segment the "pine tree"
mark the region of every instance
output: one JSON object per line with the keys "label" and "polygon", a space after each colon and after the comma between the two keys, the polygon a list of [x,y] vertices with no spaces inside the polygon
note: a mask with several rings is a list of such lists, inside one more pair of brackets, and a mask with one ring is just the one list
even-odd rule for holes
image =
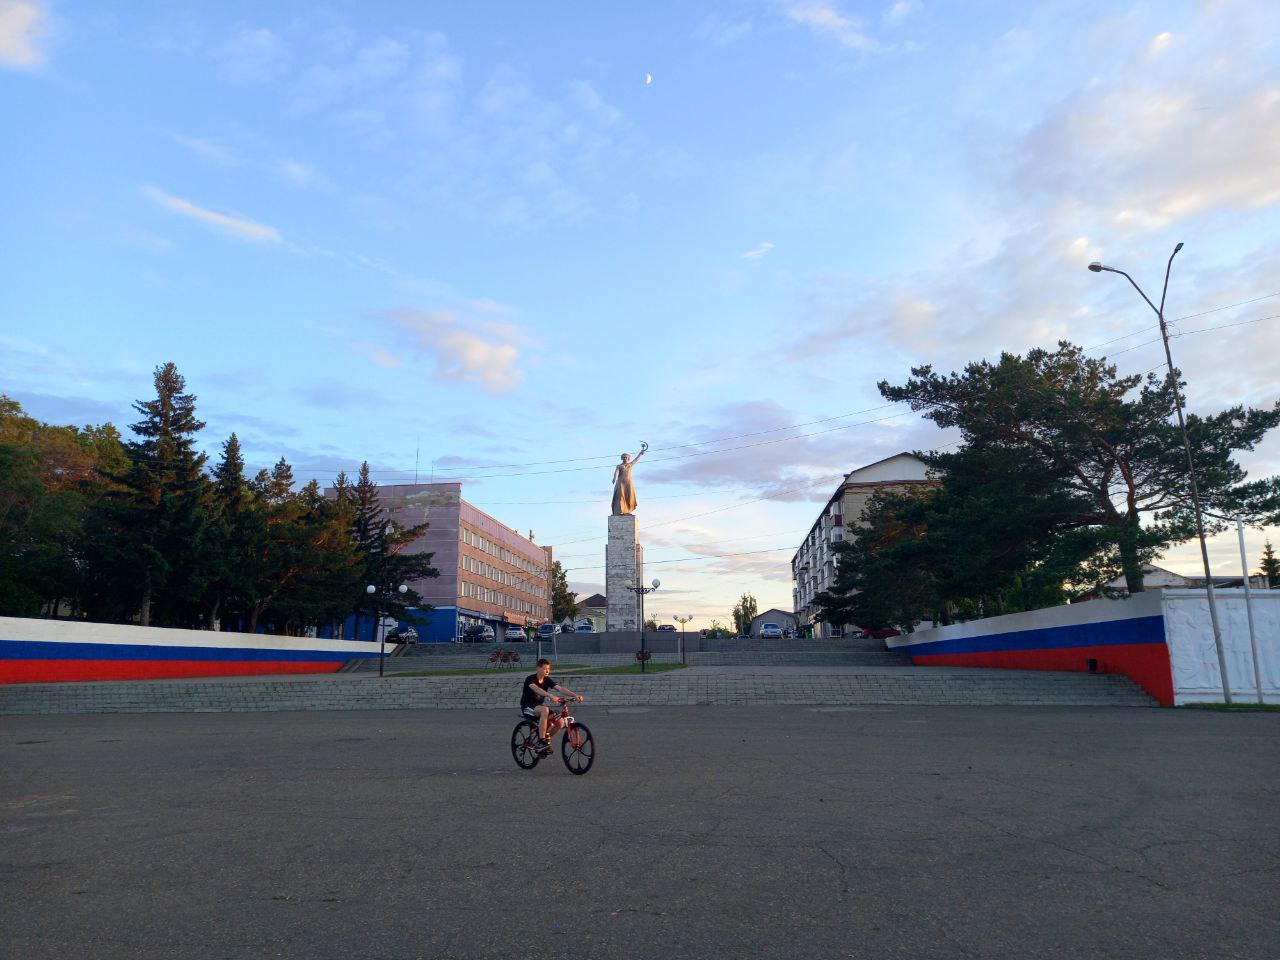
{"label": "pine tree", "polygon": [[1263,556],[1260,566],[1261,573],[1267,577],[1268,587],[1272,589],[1280,589],[1280,558],[1277,557],[1269,540],[1264,545]]}

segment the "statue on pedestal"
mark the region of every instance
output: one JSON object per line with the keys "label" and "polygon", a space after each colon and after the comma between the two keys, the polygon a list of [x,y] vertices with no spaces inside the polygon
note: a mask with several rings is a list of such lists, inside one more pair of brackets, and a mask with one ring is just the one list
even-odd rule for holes
{"label": "statue on pedestal", "polygon": [[648,444],[642,441],[640,451],[633,457],[625,452],[621,456],[621,461],[615,468],[612,480],[614,485],[611,511],[613,515],[631,515],[637,506],[637,500],[631,474],[632,468],[648,449]]}

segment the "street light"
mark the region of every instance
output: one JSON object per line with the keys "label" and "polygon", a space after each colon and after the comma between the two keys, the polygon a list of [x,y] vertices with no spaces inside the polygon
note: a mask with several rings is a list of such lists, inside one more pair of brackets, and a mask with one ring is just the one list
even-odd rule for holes
{"label": "street light", "polygon": [[1223,642],[1220,629],[1215,596],[1193,459],[1185,422],[1177,375],[1172,362],[1166,323],[1163,314],[1172,262],[1184,245],[1180,241],[1175,247],[1168,261],[1160,306],[1156,306],[1129,274],[1096,261],[1089,263],[1088,269],[1093,272],[1112,272],[1125,277],[1157,316],[1163,344],[1187,461],[1188,474],[1205,577],[1207,597],[1224,699],[1229,706],[1232,702]]}
{"label": "street light", "polygon": [[[373,602],[375,635],[379,635],[380,643],[379,674],[381,678],[384,674],[385,646],[385,632],[380,629],[382,625],[376,585],[370,584],[366,586],[366,592],[371,598]],[[395,590],[403,596],[408,590],[407,584],[402,583]]]}
{"label": "street light", "polygon": [[661,581],[655,577],[651,582],[653,586],[634,585],[628,582],[625,588],[637,594],[639,604],[640,660],[642,673],[646,673],[646,662],[647,658],[646,641],[644,629],[644,595],[655,591],[660,587]]}
{"label": "street light", "polygon": [[685,625],[693,619],[693,615],[674,615],[673,619],[681,624],[681,662],[685,665]]}

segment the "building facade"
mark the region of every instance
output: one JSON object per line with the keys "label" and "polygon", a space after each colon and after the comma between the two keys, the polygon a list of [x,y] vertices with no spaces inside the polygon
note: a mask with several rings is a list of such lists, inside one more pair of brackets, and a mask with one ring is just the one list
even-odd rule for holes
{"label": "building facade", "polygon": [[423,535],[404,548],[407,552],[429,552],[440,576],[408,584],[432,605],[427,626],[417,626],[420,642],[451,642],[461,639],[470,627],[489,626],[500,642],[507,627],[532,628],[550,618],[552,548],[535,544],[532,530],[525,536],[461,498],[461,483],[443,482],[379,486],[380,503],[392,518],[406,527],[429,523]]}
{"label": "building facade", "polygon": [[847,525],[859,522],[868,500],[876,493],[887,491],[900,492],[931,485],[926,465],[914,455],[904,452],[857,469],[847,474],[828,501],[792,560],[793,606],[801,629],[817,637],[840,636],[843,630],[820,621],[813,602],[815,596],[833,585],[836,573],[836,555],[831,546],[846,539]]}

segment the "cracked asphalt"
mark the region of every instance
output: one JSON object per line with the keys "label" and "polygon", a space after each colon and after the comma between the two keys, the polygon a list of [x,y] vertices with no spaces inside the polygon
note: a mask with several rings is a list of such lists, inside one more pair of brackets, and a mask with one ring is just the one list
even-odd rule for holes
{"label": "cracked asphalt", "polygon": [[599,744],[595,769],[574,778],[556,758],[526,773],[513,764],[508,745],[516,710],[12,717],[0,728],[0,958],[46,958],[600,958],[1280,957],[1280,715],[1053,707],[597,707],[578,710]]}

